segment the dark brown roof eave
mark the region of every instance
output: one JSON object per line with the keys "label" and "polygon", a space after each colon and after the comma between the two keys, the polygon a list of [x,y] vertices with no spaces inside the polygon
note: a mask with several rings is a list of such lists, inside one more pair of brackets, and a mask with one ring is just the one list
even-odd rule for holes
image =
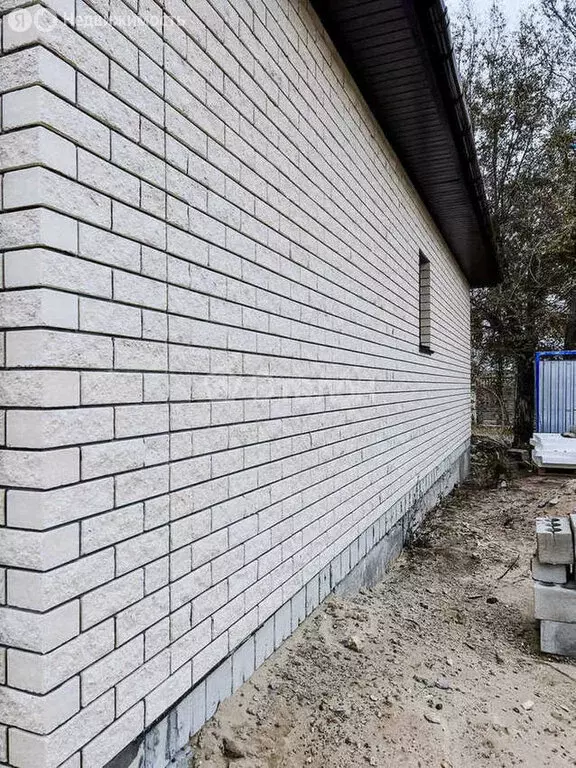
{"label": "dark brown roof eave", "polygon": [[[444,0],[312,0],[313,5],[411,179],[424,201],[472,287],[478,287],[496,284],[500,276],[487,202],[475,148],[471,124],[464,100],[453,51]],[[391,89],[386,88],[385,55],[393,43],[400,76]],[[418,62],[401,72],[401,62],[408,59]],[[379,52],[382,63],[381,71],[374,63]],[[414,92],[413,100],[401,97],[406,92]],[[438,178],[438,167],[446,168],[442,178]],[[394,25],[386,23],[393,17]]]}

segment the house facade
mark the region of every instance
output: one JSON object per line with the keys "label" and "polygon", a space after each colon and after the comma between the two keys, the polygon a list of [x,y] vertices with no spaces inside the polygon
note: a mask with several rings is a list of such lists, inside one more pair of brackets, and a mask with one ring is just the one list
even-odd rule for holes
{"label": "house facade", "polygon": [[56,0],[25,6],[17,1],[3,4],[0,80],[2,108],[1,327],[3,346],[0,398],[4,419],[0,480],[5,489],[0,517],[0,763],[13,768],[162,768],[215,710],[332,590],[377,578],[428,509],[466,474],[470,432],[469,287],[497,280],[485,203],[445,27],[442,3],[326,2],[299,0]]}

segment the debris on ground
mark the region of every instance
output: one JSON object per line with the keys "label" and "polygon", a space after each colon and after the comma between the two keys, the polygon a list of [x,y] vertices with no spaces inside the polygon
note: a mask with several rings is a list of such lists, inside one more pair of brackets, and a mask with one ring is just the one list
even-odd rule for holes
{"label": "debris on ground", "polygon": [[534,550],[534,526],[542,501],[555,500],[554,515],[571,512],[576,502],[576,483],[557,476],[508,478],[505,487],[458,490],[428,517],[419,535],[375,588],[349,597],[331,596],[229,701],[225,701],[193,741],[193,768],[357,768],[368,765],[384,768],[453,768],[498,767],[559,768],[576,765],[576,661],[541,654],[533,604],[530,560]]}

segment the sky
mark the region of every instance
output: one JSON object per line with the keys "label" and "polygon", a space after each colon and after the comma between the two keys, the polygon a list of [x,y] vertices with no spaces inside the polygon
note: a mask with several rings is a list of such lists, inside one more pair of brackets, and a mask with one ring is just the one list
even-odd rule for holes
{"label": "sky", "polygon": [[[527,8],[531,3],[527,0],[501,0],[501,6],[504,12],[508,17],[513,25],[518,19],[520,12],[523,8]],[[481,14],[486,14],[491,5],[492,0],[473,0],[473,4]],[[448,8],[449,14],[454,15],[460,5],[461,0],[445,0],[446,4]]]}

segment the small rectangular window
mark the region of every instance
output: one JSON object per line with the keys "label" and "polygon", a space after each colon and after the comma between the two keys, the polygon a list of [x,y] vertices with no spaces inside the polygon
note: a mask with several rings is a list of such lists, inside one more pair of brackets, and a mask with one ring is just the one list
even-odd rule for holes
{"label": "small rectangular window", "polygon": [[431,345],[431,273],[429,260],[420,252],[419,259],[419,346],[421,352],[429,354],[432,352]]}

